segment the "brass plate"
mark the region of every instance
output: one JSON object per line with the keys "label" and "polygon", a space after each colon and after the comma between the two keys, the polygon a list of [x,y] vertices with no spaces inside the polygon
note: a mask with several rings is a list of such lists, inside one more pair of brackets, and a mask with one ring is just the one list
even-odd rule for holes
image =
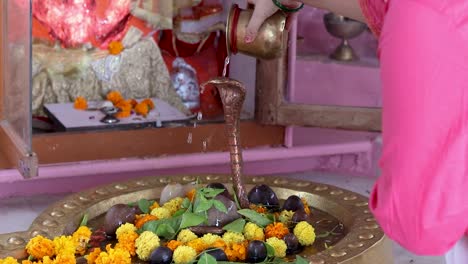
{"label": "brass plate", "polygon": [[[284,177],[268,176],[244,177],[247,191],[257,184],[264,183],[273,188],[280,199],[285,199],[294,193],[306,198],[310,206],[314,207],[331,215],[343,223],[347,232],[343,239],[328,249],[312,255],[301,255],[309,260],[311,264],[375,264],[393,264],[391,243],[376,222],[368,208],[368,199],[356,193],[328,185],[305,181],[288,179]],[[95,188],[71,195],[51,206],[38,216],[27,231],[0,235],[0,259],[10,255],[19,258],[26,257],[24,247],[29,239],[39,234],[44,236],[53,237],[71,233],[76,229],[84,212],[88,213],[91,220],[105,213],[113,204],[136,201],[142,198],[151,199],[157,198],[165,185],[171,182],[187,183],[192,182],[198,178],[204,183],[215,182],[229,183],[226,187],[231,188],[231,177],[226,175],[181,175],[179,176],[164,176],[150,177],[111,184]]]}

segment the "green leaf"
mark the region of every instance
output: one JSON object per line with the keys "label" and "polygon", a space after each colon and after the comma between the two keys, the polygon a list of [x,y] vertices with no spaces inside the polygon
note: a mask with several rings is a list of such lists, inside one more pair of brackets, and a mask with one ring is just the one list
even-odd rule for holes
{"label": "green leaf", "polygon": [[177,211],[171,216],[173,217],[177,217],[183,215],[187,210],[185,209],[181,209]]}
{"label": "green leaf", "polygon": [[217,200],[213,200],[213,204],[215,208],[219,211],[225,213],[226,215],[228,211],[227,210],[226,206],[221,201]]}
{"label": "green leaf", "polygon": [[203,202],[203,199],[199,199],[201,200],[194,209],[194,212],[197,213],[205,212],[209,210],[213,205],[213,200],[206,200],[206,198]]}
{"label": "green leaf", "polygon": [[[167,219],[163,219],[150,221],[144,224],[138,231],[139,235],[140,234],[145,231],[150,231],[166,239],[172,239],[175,235],[176,231],[175,230],[179,230],[181,222],[182,216],[177,216],[179,217],[174,217]],[[160,229],[158,228],[163,225],[166,225]],[[174,230],[174,234],[173,235],[171,230]],[[160,234],[157,233],[160,232]]]}
{"label": "green leaf", "polygon": [[255,211],[250,209],[240,209],[242,210],[238,210],[238,213],[244,216],[249,219],[249,220],[262,227],[266,227],[267,225],[272,223],[272,221],[266,217]]}
{"label": "green leaf", "polygon": [[176,232],[172,226],[168,223],[162,223],[162,224],[158,226],[155,233],[160,237],[164,237],[166,238],[173,237],[176,233]]}
{"label": "green leaf", "polygon": [[145,199],[140,199],[138,202],[138,206],[141,211],[146,214],[150,213],[149,211],[152,204],[151,203],[151,202]]}
{"label": "green leaf", "polygon": [[193,226],[196,226],[206,221],[208,219],[204,216],[193,213],[187,212],[183,214],[181,218],[180,229],[182,229]]}
{"label": "green leaf", "polygon": [[191,203],[191,201],[187,198],[185,198],[182,203],[181,206],[183,208],[188,209],[190,207]]}
{"label": "green leaf", "polygon": [[267,250],[267,255],[270,259],[271,258],[275,256],[275,251],[274,247],[265,242],[264,243],[264,244]]}
{"label": "green leaf", "polygon": [[228,224],[223,227],[224,230],[229,231],[240,233],[242,233],[246,222],[243,218],[240,218]]}
{"label": "green leaf", "polygon": [[217,264],[217,262],[215,258],[209,254],[207,253],[203,253],[200,257],[197,263],[198,264]]}
{"label": "green leaf", "polygon": [[309,264],[309,261],[302,257],[298,254],[296,256],[295,264]]}
{"label": "green leaf", "polygon": [[86,226],[88,221],[88,214],[85,213],[83,216],[82,221],[81,219],[80,227],[82,226]]}
{"label": "green leaf", "polygon": [[203,188],[199,191],[207,198],[213,198],[220,194],[224,192],[224,189],[207,188]]}

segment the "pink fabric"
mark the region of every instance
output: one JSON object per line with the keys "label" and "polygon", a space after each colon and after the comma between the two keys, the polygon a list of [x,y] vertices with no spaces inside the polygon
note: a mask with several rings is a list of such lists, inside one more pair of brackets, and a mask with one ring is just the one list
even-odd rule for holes
{"label": "pink fabric", "polygon": [[[371,195],[370,207],[378,221],[388,236],[416,254],[431,255],[439,255],[447,252],[466,232],[468,224],[468,134],[468,63],[468,42],[465,34],[468,22],[467,1],[463,0],[390,0],[385,17],[381,16],[376,25],[382,25],[379,44],[383,90],[383,151],[380,165],[383,173],[378,180]],[[386,12],[382,8],[375,13],[367,12],[372,18]],[[465,12],[458,11],[461,7]]]}

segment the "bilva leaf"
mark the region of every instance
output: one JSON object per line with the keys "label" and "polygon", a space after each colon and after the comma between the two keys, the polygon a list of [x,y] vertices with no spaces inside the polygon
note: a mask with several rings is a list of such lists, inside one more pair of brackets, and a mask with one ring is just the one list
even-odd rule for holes
{"label": "bilva leaf", "polygon": [[205,216],[202,216],[194,213],[186,212],[181,217],[180,229],[182,229],[193,226],[196,226],[206,221],[207,220]]}
{"label": "bilva leaf", "polygon": [[158,226],[155,233],[160,237],[169,238],[174,237],[176,233],[176,232],[172,227],[170,224],[166,223],[162,223],[162,224]]}
{"label": "bilva leaf", "polygon": [[213,198],[220,194],[224,192],[224,189],[207,188],[203,188],[200,190],[204,197],[205,196],[207,198]]}
{"label": "bilva leaf", "polygon": [[296,256],[295,264],[309,264],[309,261],[302,257],[298,254]]}
{"label": "bilva leaf", "polygon": [[242,233],[244,229],[246,222],[243,218],[240,218],[228,224],[223,227],[224,230],[229,231],[240,233]]}
{"label": "bilva leaf", "polygon": [[216,209],[221,212],[226,213],[228,212],[226,206],[221,201],[217,200],[213,200],[213,204]]}
{"label": "bilva leaf", "polygon": [[266,217],[255,211],[250,209],[240,209],[242,210],[238,210],[238,213],[244,216],[250,220],[252,222],[262,227],[266,227],[267,225],[272,223],[272,221]]}
{"label": "bilva leaf", "polygon": [[197,213],[205,212],[209,210],[213,205],[213,200],[206,200],[201,199],[200,201],[194,209],[194,212]]}
{"label": "bilva leaf", "polygon": [[209,254],[207,253],[203,253],[200,257],[197,263],[198,264],[217,264],[217,262],[215,258]]}
{"label": "bilva leaf", "polygon": [[264,244],[267,250],[267,256],[271,258],[275,256],[275,250],[273,246],[269,245],[269,244],[264,242]]}
{"label": "bilva leaf", "polygon": [[145,199],[140,199],[138,202],[138,206],[141,211],[146,214],[150,213],[149,211],[151,206],[151,202]]}

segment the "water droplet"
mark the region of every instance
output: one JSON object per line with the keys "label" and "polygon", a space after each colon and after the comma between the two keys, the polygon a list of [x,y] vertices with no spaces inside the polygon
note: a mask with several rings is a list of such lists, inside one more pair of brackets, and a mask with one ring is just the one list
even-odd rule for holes
{"label": "water droplet", "polygon": [[187,138],[187,142],[188,144],[192,144],[192,136],[193,138],[192,133],[189,133]]}
{"label": "water droplet", "polygon": [[230,58],[231,57],[227,56],[224,63],[223,74],[223,75],[221,76],[226,77],[227,73],[227,68],[230,62]]}

